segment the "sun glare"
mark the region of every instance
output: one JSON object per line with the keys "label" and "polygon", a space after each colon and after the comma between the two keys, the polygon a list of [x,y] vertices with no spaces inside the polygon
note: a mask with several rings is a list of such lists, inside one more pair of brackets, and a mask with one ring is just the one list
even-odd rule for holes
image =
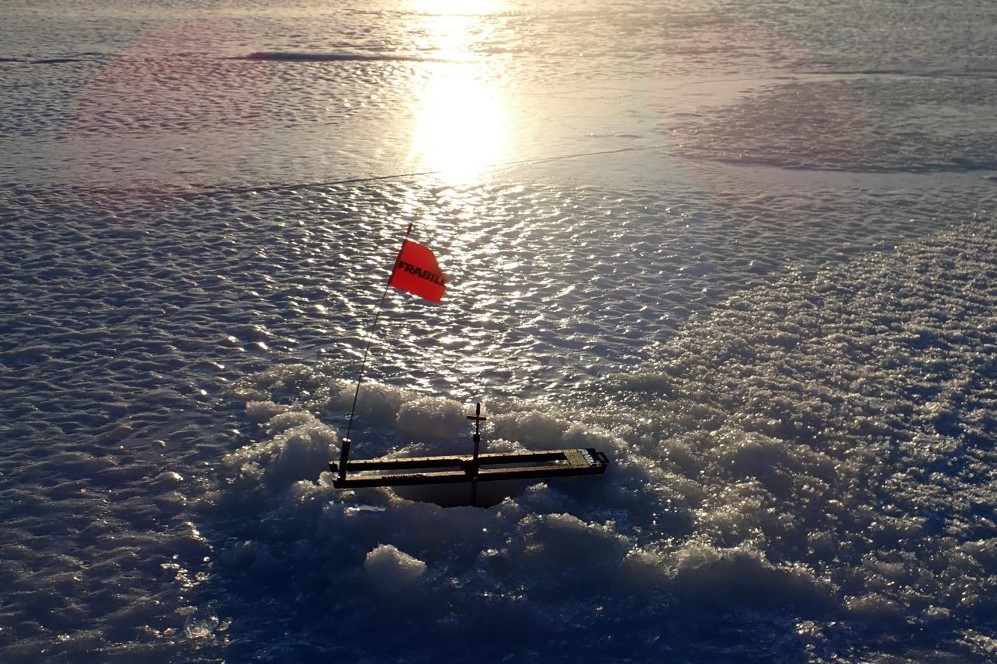
{"label": "sun glare", "polygon": [[494,68],[476,61],[473,49],[475,41],[481,38],[481,20],[472,12],[486,10],[495,3],[490,0],[456,3],[449,0],[427,0],[415,4],[419,10],[426,41],[423,45],[425,51],[436,55],[444,61],[430,64],[430,74],[414,97],[414,126],[410,154],[412,165],[415,170],[436,172],[449,184],[463,184],[477,179],[492,165],[501,161],[504,144],[504,117],[501,87],[494,82]]}
{"label": "sun glare", "polygon": [[419,99],[419,106],[411,153],[420,171],[436,171],[448,184],[461,184],[477,178],[490,166],[499,161],[503,142],[502,112],[499,101],[486,86],[476,79],[474,73],[465,68],[453,68],[447,67],[428,82]]}

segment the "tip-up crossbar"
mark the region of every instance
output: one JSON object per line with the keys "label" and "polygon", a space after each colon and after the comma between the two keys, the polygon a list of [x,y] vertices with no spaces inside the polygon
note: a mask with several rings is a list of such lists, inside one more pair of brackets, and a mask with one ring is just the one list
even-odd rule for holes
{"label": "tip-up crossbar", "polygon": [[472,503],[478,481],[521,480],[599,474],[605,473],[609,461],[603,453],[591,448],[495,453],[480,453],[480,424],[487,419],[481,413],[481,404],[477,403],[475,414],[466,418],[475,422],[472,454],[354,460],[349,459],[350,439],[344,438],[339,461],[329,461],[330,470],[337,475],[332,484],[336,488],[349,488],[443,484],[469,482],[472,486]]}
{"label": "tip-up crossbar", "polygon": [[591,448],[531,451],[469,455],[452,455],[363,460],[348,460],[345,474],[337,461],[329,462],[330,469],[338,476],[332,481],[335,488],[350,488],[444,484],[479,481],[522,480],[596,474],[604,473],[608,464],[607,456]]}

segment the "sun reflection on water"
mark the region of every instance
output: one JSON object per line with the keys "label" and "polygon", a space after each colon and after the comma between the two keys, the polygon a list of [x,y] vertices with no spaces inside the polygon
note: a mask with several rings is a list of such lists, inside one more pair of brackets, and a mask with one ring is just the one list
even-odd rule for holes
{"label": "sun reflection on water", "polygon": [[480,178],[491,166],[504,160],[508,151],[502,88],[495,81],[495,62],[478,60],[474,51],[475,44],[485,38],[484,27],[480,14],[492,10],[496,3],[490,0],[456,3],[449,0],[425,0],[414,4],[425,38],[420,48],[445,61],[432,64],[427,78],[413,96],[413,129],[409,159],[414,170],[435,172],[448,185],[467,184]]}

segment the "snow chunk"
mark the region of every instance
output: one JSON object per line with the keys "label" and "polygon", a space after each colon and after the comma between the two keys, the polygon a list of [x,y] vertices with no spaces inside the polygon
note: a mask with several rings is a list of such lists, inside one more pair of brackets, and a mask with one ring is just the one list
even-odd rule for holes
{"label": "snow chunk", "polygon": [[298,411],[281,413],[268,423],[268,430],[279,432],[271,439],[241,448],[224,458],[225,465],[239,470],[242,474],[271,487],[285,486],[302,479],[314,480],[326,469],[329,459],[335,456],[338,446],[338,438],[334,431],[310,414]]}
{"label": "snow chunk", "polygon": [[462,405],[456,401],[429,397],[413,399],[402,404],[398,412],[397,421],[397,430],[404,436],[431,441],[449,441],[466,422]]}
{"label": "snow chunk", "polygon": [[364,572],[373,586],[381,593],[392,594],[400,592],[412,586],[424,575],[427,569],[426,563],[401,551],[391,544],[380,544],[366,555],[363,565]]}

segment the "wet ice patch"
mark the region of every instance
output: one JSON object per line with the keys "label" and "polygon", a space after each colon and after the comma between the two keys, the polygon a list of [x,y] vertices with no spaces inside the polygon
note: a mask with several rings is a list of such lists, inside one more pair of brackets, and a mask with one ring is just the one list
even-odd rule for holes
{"label": "wet ice patch", "polygon": [[[997,88],[973,78],[951,80],[951,85],[939,86],[936,74],[912,72],[906,75],[856,76],[846,72],[836,75],[832,73],[809,80],[792,79],[748,95],[728,107],[713,109],[676,130],[681,139],[673,149],[688,157],[793,168],[882,171],[895,169],[907,171],[990,170],[997,166],[991,149],[995,136],[989,110],[997,99]],[[940,111],[948,116],[946,123],[923,123],[924,117],[934,117]]]}

